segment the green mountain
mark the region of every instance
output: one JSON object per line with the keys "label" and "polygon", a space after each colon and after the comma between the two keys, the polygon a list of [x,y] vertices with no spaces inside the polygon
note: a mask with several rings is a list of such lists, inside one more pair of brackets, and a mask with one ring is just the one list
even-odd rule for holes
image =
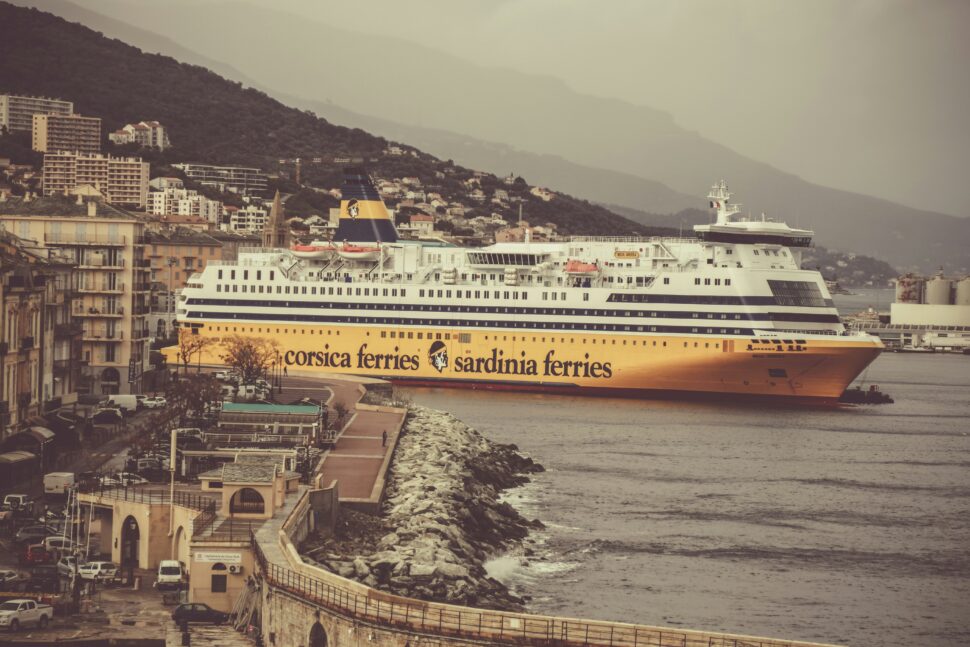
{"label": "green mountain", "polygon": [[[0,92],[52,96],[72,100],[80,114],[102,117],[105,134],[131,121],[158,120],[169,128],[174,147],[163,154],[156,153],[146,156],[156,164],[184,161],[253,165],[272,172],[281,168],[280,160],[321,158],[321,164],[304,164],[303,180],[324,187],[336,186],[342,159],[350,158],[380,177],[420,176],[427,190],[447,189],[447,181],[471,176],[473,172],[407,147],[414,155],[386,156],[387,140],[356,129],[337,126],[307,111],[290,108],[258,90],[227,80],[202,67],[182,63],[166,56],[151,54],[45,12],[0,3]],[[522,191],[524,216],[536,223],[554,222],[564,234],[623,235],[661,233],[665,231],[638,224],[595,205],[563,195],[548,204]],[[497,211],[510,220],[518,214],[485,204],[482,213]],[[23,144],[17,137],[7,139],[7,151]],[[488,175],[482,183],[497,185],[500,180]]]}

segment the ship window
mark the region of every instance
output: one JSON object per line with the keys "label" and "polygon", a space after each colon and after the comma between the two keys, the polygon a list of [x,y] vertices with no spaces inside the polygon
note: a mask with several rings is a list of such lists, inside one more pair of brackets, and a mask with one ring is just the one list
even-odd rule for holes
{"label": "ship window", "polygon": [[694,284],[696,285],[700,285],[701,279],[699,278],[695,278],[694,280]]}
{"label": "ship window", "polygon": [[726,250],[726,254],[730,255],[733,254],[733,249],[731,248],[727,248]]}
{"label": "ship window", "polygon": [[248,270],[244,270],[243,273],[243,280],[248,280]]}
{"label": "ship window", "polygon": [[219,284],[217,284],[216,289],[217,292],[221,292],[221,285]]}
{"label": "ship window", "polygon": [[230,273],[230,280],[235,280],[236,276],[234,275],[236,274],[235,270],[231,270]]}
{"label": "ship window", "polygon": [[707,285],[711,285],[711,279],[709,278],[705,278],[704,280],[704,284]]}
{"label": "ship window", "polygon": [[670,284],[670,280],[669,277],[665,277],[663,280],[663,282],[665,285],[669,285]]}
{"label": "ship window", "polygon": [[[424,297],[424,290],[422,289],[420,290],[419,291],[419,297]],[[385,292],[386,293],[386,289]],[[386,296],[386,294],[384,295]]]}
{"label": "ship window", "polygon": [[731,279],[729,278],[724,280],[724,284],[727,286],[730,286],[731,284]]}
{"label": "ship window", "polygon": [[786,369],[773,368],[769,368],[768,371],[770,377],[779,378],[788,378]]}
{"label": "ship window", "polygon": [[753,254],[755,255],[759,255],[759,252],[756,248],[754,251],[753,249]]}

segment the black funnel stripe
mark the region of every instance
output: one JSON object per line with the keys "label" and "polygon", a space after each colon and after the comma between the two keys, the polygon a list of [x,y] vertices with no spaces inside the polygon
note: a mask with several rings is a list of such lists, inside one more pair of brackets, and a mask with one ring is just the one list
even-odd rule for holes
{"label": "black funnel stripe", "polygon": [[346,168],[344,171],[344,180],[341,189],[342,199],[347,200],[351,199],[381,201],[379,193],[364,170],[359,168]]}
{"label": "black funnel stripe", "polygon": [[395,227],[390,220],[382,219],[357,219],[341,218],[336,232],[334,236],[334,241],[339,242],[396,242],[398,239]]}

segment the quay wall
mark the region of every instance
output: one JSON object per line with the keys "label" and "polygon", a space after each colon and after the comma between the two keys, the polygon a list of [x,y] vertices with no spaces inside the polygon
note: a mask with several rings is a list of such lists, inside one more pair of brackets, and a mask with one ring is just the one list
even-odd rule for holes
{"label": "quay wall", "polygon": [[365,642],[380,647],[499,645],[625,647],[821,647],[817,643],[601,621],[546,616],[454,606],[391,595],[303,562],[293,542],[313,528],[308,492],[304,492],[276,533],[258,533],[254,543],[254,551],[264,585],[262,589],[262,630],[265,645],[285,647],[347,647]]}

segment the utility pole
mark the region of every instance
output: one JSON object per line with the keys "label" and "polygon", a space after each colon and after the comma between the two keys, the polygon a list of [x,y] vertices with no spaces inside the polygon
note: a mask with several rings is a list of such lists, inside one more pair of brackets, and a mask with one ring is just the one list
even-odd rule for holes
{"label": "utility pole", "polygon": [[168,292],[166,296],[167,301],[166,308],[166,324],[165,329],[168,330],[170,325],[172,328],[172,332],[174,335],[174,293],[173,268],[178,262],[178,258],[174,256],[168,256],[167,261],[169,272]]}

